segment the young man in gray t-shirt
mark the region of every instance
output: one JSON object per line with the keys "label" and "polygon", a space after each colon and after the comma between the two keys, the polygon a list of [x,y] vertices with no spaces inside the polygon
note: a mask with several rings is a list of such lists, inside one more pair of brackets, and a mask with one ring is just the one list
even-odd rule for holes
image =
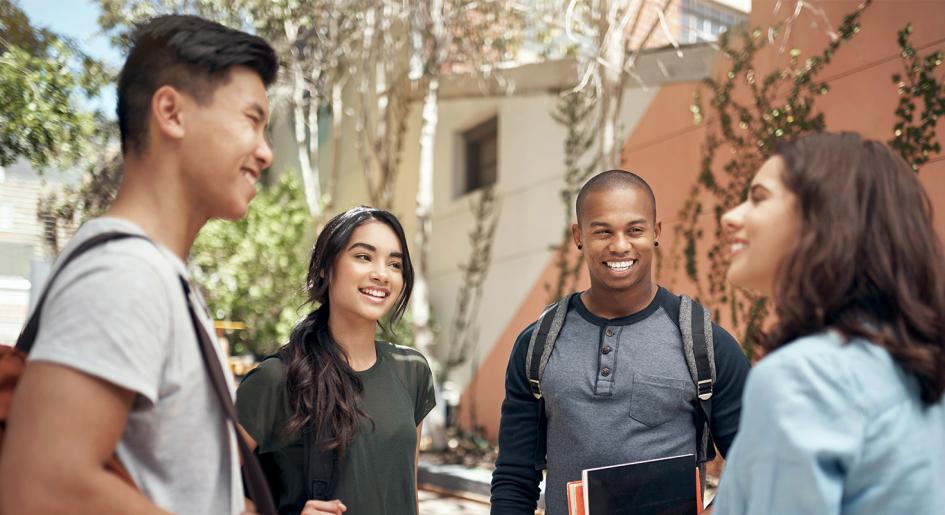
{"label": "young man in gray t-shirt", "polygon": [[[179,278],[189,279],[185,264],[194,237],[210,218],[240,219],[246,212],[262,170],[270,166],[273,155],[265,136],[269,112],[266,88],[276,77],[277,63],[273,48],[257,37],[191,16],[163,16],[145,23],[132,34],[133,44],[118,81],[118,116],[124,161],[122,182],[116,199],[104,216],[85,223],[65,249],[64,255],[98,233],[117,231],[144,235],[152,241],[132,237],[97,246],[68,265],[50,288],[37,338],[13,400],[0,462],[0,512],[5,514],[76,513],[241,513],[245,509],[236,441],[205,369]],[[133,488],[104,467],[114,452],[139,488]],[[212,323],[200,298],[192,298],[205,329],[213,334]],[[232,394],[234,381],[225,373]]]}

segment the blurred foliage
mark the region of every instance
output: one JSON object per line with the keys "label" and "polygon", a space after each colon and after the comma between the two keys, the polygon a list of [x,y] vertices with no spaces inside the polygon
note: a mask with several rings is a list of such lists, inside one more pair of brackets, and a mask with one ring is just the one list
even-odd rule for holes
{"label": "blurred foliage", "polygon": [[101,117],[84,108],[79,99],[96,95],[103,84],[110,79],[102,64],[81,52],[73,42],[46,29],[33,27],[24,12],[12,0],[0,0],[0,98],[4,99],[0,105],[0,166],[8,165],[23,157],[39,170],[51,165],[61,167],[71,165],[86,153],[88,140],[93,134]]}
{"label": "blurred foliage", "polygon": [[250,207],[247,216],[238,221],[212,220],[202,229],[192,248],[190,261],[195,280],[204,288],[214,319],[245,322],[247,328],[227,334],[234,355],[251,352],[260,357],[270,353],[286,342],[292,327],[303,311],[299,309],[305,300],[304,290],[313,228],[300,184],[295,174],[287,173],[271,187],[260,190]]}
{"label": "blurred foliage", "polygon": [[[898,40],[904,73],[892,75],[892,80],[896,85],[900,97],[895,114],[898,120],[893,129],[893,137],[889,142],[890,146],[899,152],[915,171],[929,160],[930,154],[941,152],[941,145],[936,136],[936,128],[940,119],[945,113],[945,81],[933,75],[945,58],[943,51],[936,51],[924,56],[920,55],[910,41],[912,33],[912,25],[908,24],[898,34]],[[921,112],[917,106],[919,101],[922,106]]]}
{"label": "blurred foliage", "polygon": [[[700,302],[710,306],[729,306],[731,324],[745,329],[739,339],[748,355],[753,355],[753,343],[768,312],[765,300],[733,287],[724,279],[728,265],[721,216],[745,199],[751,178],[778,142],[825,129],[825,116],[815,109],[816,99],[829,91],[828,82],[817,78],[842,45],[861,32],[860,19],[873,0],[865,0],[842,20],[835,38],[819,53],[802,60],[800,49],[789,49],[789,66],[776,68],[765,75],[755,70],[755,56],[788,27],[777,25],[766,31],[759,28],[726,31],[719,39],[720,53],[729,64],[728,69],[720,79],[706,78],[708,109],[704,108],[699,91],[691,108],[696,124],[708,121],[699,175],[678,215],[680,222],[675,231],[676,247],[685,251],[678,253],[671,268],[677,269],[684,264],[687,275],[694,285]],[[710,213],[712,237],[704,248],[701,244],[706,237],[704,215]],[[698,266],[700,254],[709,261],[708,273],[700,272]],[[708,282],[708,290],[704,289],[700,277]],[[720,321],[720,313],[716,310],[715,319]]]}

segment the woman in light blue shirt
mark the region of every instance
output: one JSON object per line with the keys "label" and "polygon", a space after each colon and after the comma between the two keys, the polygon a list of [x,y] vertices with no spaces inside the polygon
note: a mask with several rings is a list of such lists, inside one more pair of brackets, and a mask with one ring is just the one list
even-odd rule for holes
{"label": "woman in light blue shirt", "polygon": [[822,133],[787,142],[759,169],[750,186],[748,199],[723,217],[733,253],[727,278],[734,284],[772,299],[777,322],[760,343],[768,353],[751,372],[745,388],[740,429],[728,457],[715,504],[715,515],[744,514],[945,514],[945,257],[932,225],[930,201],[911,168],[885,145],[850,134]]}

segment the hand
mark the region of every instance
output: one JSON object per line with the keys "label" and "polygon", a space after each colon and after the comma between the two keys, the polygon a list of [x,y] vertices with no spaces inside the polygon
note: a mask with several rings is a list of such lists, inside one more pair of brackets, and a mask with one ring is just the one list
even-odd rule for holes
{"label": "hand", "polygon": [[702,515],[711,515],[713,512],[713,508],[711,505],[707,507],[702,511]]}
{"label": "hand", "polygon": [[337,500],[325,501],[309,500],[304,506],[300,515],[340,515],[348,509],[341,501],[336,499]]}

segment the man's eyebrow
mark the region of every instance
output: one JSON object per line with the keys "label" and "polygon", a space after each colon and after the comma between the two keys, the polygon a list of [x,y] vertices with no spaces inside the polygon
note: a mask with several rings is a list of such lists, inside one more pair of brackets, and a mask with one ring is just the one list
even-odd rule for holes
{"label": "man's eyebrow", "polygon": [[268,122],[268,117],[265,111],[261,105],[257,102],[253,101],[249,107],[249,109],[259,116],[261,121],[265,124],[269,123]]}
{"label": "man's eyebrow", "polygon": [[592,227],[598,227],[609,228],[610,226],[611,225],[605,222],[595,221],[593,221],[588,224]]}

